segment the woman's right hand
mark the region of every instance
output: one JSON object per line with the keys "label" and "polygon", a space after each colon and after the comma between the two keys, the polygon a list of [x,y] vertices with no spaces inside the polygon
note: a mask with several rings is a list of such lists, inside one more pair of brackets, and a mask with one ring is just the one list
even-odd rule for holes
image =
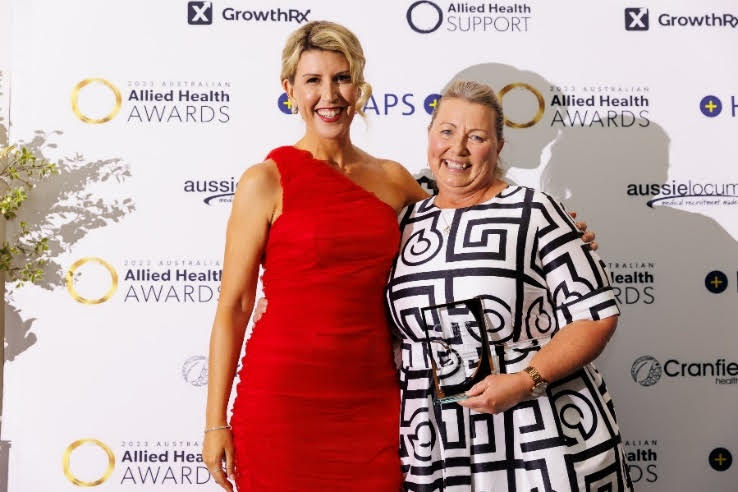
{"label": "woman's right hand", "polygon": [[267,303],[267,298],[260,298],[256,303],[252,316],[252,320],[255,324],[262,316],[262,315],[266,313],[267,307],[268,301]]}
{"label": "woman's right hand", "polygon": [[[230,429],[225,428],[217,430],[206,432],[204,437],[202,457],[207,468],[214,480],[224,489],[229,492],[233,492],[233,485],[230,481],[235,481],[234,452],[233,438]],[[226,468],[224,473],[222,465],[224,457],[226,464]]]}

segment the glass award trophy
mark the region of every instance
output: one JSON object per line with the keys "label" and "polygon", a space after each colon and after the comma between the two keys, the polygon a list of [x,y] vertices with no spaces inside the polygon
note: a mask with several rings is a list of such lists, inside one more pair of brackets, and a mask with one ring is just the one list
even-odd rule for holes
{"label": "glass award trophy", "polygon": [[467,398],[465,393],[488,375],[499,372],[491,353],[488,339],[482,302],[478,297],[466,300],[422,308],[422,314],[426,329],[428,352],[431,360],[436,399],[441,403],[457,401]]}

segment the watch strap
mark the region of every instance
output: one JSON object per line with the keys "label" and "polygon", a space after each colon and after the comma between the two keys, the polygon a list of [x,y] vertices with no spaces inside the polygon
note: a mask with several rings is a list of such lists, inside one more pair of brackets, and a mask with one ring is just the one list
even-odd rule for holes
{"label": "watch strap", "polygon": [[536,367],[532,366],[527,366],[523,371],[532,379],[533,383],[531,390],[531,394],[535,396],[540,396],[546,389],[548,385],[548,381],[542,376]]}

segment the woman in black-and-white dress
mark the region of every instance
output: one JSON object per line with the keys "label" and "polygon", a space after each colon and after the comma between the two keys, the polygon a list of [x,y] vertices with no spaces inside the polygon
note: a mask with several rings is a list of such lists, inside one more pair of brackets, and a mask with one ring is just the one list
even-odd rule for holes
{"label": "woman in black-and-white dress", "polygon": [[[502,111],[490,87],[472,82],[455,82],[443,96],[429,128],[429,163],[440,193],[409,207],[401,221],[402,241],[387,289],[390,312],[401,338],[402,366],[401,450],[406,491],[506,491],[632,490],[612,402],[603,380],[591,361],[601,352],[615,328],[619,312],[602,260],[581,241],[579,232],[562,206],[548,195],[525,187],[506,184],[496,172],[497,155],[502,146]],[[482,297],[490,342],[505,346],[500,374],[491,375],[471,389],[468,399],[458,403],[434,404],[432,380],[421,308],[476,297]]]}

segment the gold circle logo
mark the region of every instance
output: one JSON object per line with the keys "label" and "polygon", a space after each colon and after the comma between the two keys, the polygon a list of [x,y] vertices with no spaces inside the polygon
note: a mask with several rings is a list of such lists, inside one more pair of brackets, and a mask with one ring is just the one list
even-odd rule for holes
{"label": "gold circle logo", "polygon": [[[66,275],[66,287],[72,297],[78,302],[85,304],[100,304],[110,299],[117,289],[118,283],[118,275],[114,268],[106,261],[98,257],[85,257],[73,263]],[[102,297],[95,299],[85,298],[77,292],[74,283],[74,275],[77,269],[89,262],[98,263],[107,269],[111,277],[111,285],[107,292]]]}
{"label": "gold circle logo", "polygon": [[[113,119],[117,114],[121,108],[122,98],[120,91],[111,83],[105,79],[101,78],[89,78],[83,80],[76,85],[72,91],[71,100],[72,109],[75,115],[83,122],[91,124],[99,124],[107,122]],[[97,119],[91,118],[83,114],[79,108],[78,100],[80,91],[85,87],[93,83],[98,83],[102,84],[111,90],[115,97],[115,104],[110,113],[102,118]]]}
{"label": "gold circle logo", "polygon": [[[78,440],[70,444],[66,449],[63,456],[62,464],[64,473],[67,479],[75,485],[85,487],[93,487],[101,484],[107,480],[112,474],[115,464],[115,457],[111,449],[102,442],[96,439],[88,438]],[[97,480],[90,482],[83,481],[74,476],[70,469],[70,457],[73,451],[84,444],[92,444],[98,446],[105,452],[108,458],[108,463],[107,468],[103,475]]]}
{"label": "gold circle logo", "polygon": [[526,83],[519,82],[517,83],[508,84],[499,91],[498,95],[501,105],[504,96],[512,90],[518,88],[530,91],[537,99],[538,105],[538,109],[537,113],[533,119],[527,122],[521,123],[514,122],[506,118],[504,121],[505,125],[514,128],[528,128],[536,124],[542,119],[545,109],[545,102],[541,93],[534,87]]}

